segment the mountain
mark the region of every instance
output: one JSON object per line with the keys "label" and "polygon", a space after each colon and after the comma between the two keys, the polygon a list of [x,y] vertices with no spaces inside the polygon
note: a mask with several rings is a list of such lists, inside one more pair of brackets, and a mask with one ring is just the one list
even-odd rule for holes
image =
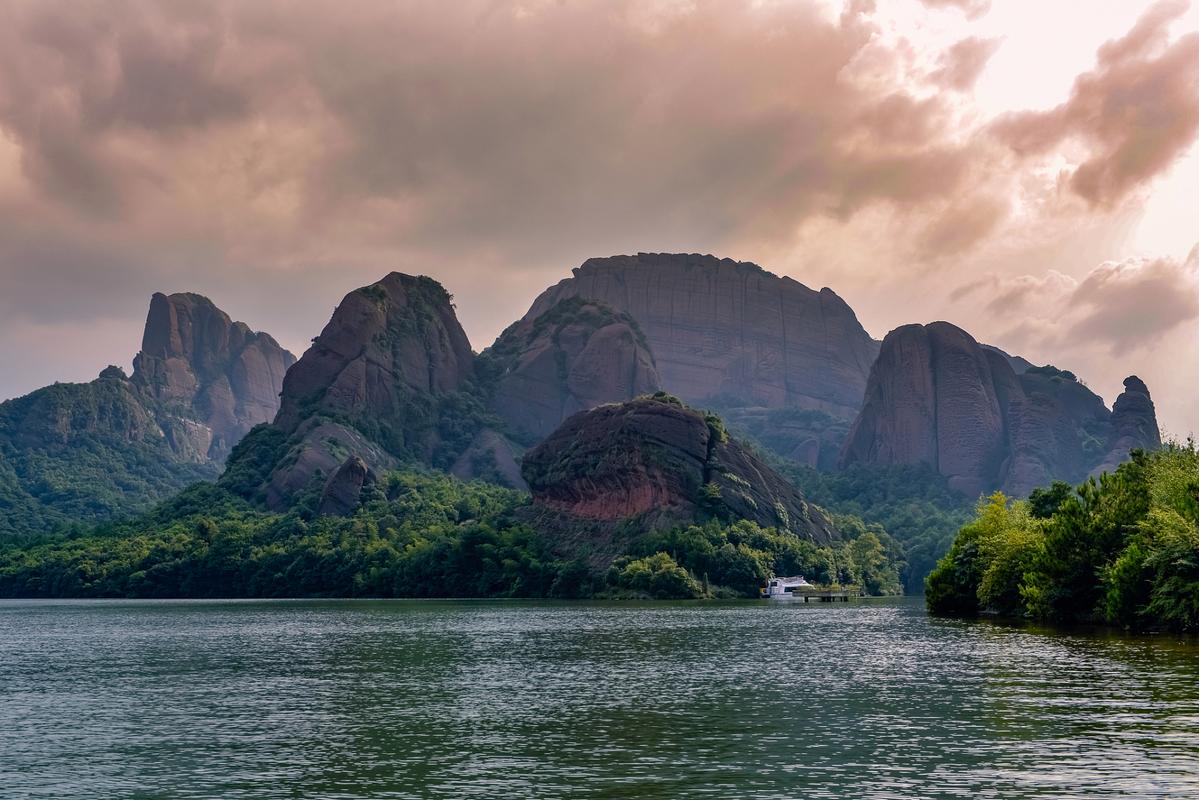
{"label": "mountain", "polygon": [[175,450],[221,463],[233,447],[255,424],[272,420],[279,406],[279,395],[285,372],[297,359],[267,334],[253,332],[245,323],[235,322],[207,298],[193,293],[165,295],[157,292],[152,298],[143,337],[142,349],[134,359],[132,381],[143,393],[158,402],[165,418],[174,413],[179,423],[168,422],[164,428]]}
{"label": "mountain", "polygon": [[1127,453],[1133,449],[1157,450],[1161,444],[1160,431],[1156,420],[1155,409],[1147,387],[1141,379],[1134,375],[1124,379],[1124,389],[1113,405],[1110,430],[1106,444],[1108,451],[1103,463],[1092,472],[1112,472],[1124,460]]}
{"label": "mountain", "polygon": [[775,275],[754,264],[694,254],[642,254],[589,259],[569,277],[540,294],[516,328],[527,328],[559,302],[572,296],[601,301],[635,319],[652,353],[663,388],[694,404],[777,408],[792,407],[822,411],[839,418],[851,419],[859,409],[870,368],[879,346],[863,329],[851,308],[829,288],[815,291],[791,279]]}
{"label": "mountain", "polygon": [[65,523],[97,521],[137,511],[193,482],[215,477],[230,446],[248,426],[273,414],[284,371],[294,358],[265,334],[255,334],[244,323],[235,323],[207,299],[195,294],[155,295],[152,301],[133,377],[110,365],[91,383],[55,384],[0,404],[0,534],[35,534]]}
{"label": "mountain", "polygon": [[504,421],[510,436],[527,444],[535,443],[554,431],[565,418],[604,403],[628,400],[661,389],[661,381],[649,343],[632,317],[601,302],[570,296],[554,304],[529,324],[518,323],[508,328],[482,356],[496,375],[490,408]]}
{"label": "mountain", "polygon": [[686,407],[677,398],[662,393],[618,404],[608,404],[573,415],[540,444],[525,454],[522,468],[542,528],[561,531],[580,529],[613,533],[616,526],[635,520],[636,529],[666,528],[708,516],[731,520],[744,519],[791,533],[812,543],[827,544],[840,537],[820,510],[808,504],[801,493],[739,443],[729,437],[719,418]]}
{"label": "mountain", "polygon": [[393,272],[374,284],[350,292],[337,307],[325,328],[283,380],[280,409],[273,423],[255,430],[234,452],[224,482],[244,493],[260,497],[273,509],[288,507],[301,493],[322,488],[346,461],[361,459],[368,473],[391,468],[404,461],[420,461],[447,469],[480,428],[473,419],[482,412],[465,392],[475,376],[474,355],[454,312],[449,294],[435,280]]}
{"label": "mountain", "polygon": [[851,428],[840,457],[840,467],[856,464],[930,464],[949,480],[950,486],[971,496],[997,488],[1019,497],[1056,479],[1077,482],[1101,466],[1118,464],[1132,447],[1154,448],[1161,444],[1148,391],[1139,380],[1131,377],[1114,413],[1071,373],[1051,367],[1027,367],[1018,375],[1008,354],[980,345],[966,332],[946,322],[937,322],[927,325],[905,325],[887,334],[871,373],[862,409]]}

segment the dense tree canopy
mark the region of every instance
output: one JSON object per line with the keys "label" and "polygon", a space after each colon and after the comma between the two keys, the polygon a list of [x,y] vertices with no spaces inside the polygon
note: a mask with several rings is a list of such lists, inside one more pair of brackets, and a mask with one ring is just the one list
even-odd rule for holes
{"label": "dense tree canopy", "polygon": [[412,471],[387,474],[355,516],[318,518],[303,504],[284,514],[264,512],[222,485],[198,484],[135,520],[67,533],[33,545],[0,549],[0,596],[70,597],[391,596],[577,597],[625,595],[665,597],[754,596],[769,574],[802,574],[817,582],[857,584],[875,595],[900,591],[901,548],[879,528],[852,519],[838,520],[848,539],[838,546],[819,548],[794,536],[745,522],[727,524],[715,521],[667,532],[636,535],[628,540],[628,556],[610,570],[564,552],[524,521],[528,495],[480,482],[462,482],[441,473]]}
{"label": "dense tree canopy", "polygon": [[983,611],[1021,615],[1056,622],[1104,621],[1128,627],[1199,630],[1199,453],[1192,441],[1149,454],[1138,452],[1114,473],[1090,479],[1074,489],[1059,483],[1034,493],[1028,501],[1011,502],[999,492],[979,504],[975,518],[961,529],[951,548],[927,579],[927,604],[933,612],[969,616]]}

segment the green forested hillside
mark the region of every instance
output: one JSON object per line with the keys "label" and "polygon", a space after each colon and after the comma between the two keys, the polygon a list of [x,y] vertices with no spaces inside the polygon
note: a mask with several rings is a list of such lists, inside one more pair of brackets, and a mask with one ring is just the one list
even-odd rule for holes
{"label": "green forested hillside", "polygon": [[884,533],[851,520],[841,522],[848,541],[826,549],[751,523],[695,525],[666,533],[629,537],[628,556],[600,573],[580,555],[563,554],[521,518],[529,499],[525,494],[477,482],[466,483],[438,473],[397,472],[382,479],[373,495],[353,517],[312,517],[298,509],[281,515],[258,510],[237,495],[211,484],[199,484],[135,520],[26,547],[0,550],[0,596],[81,597],[467,596],[566,597],[613,595],[681,597],[754,595],[769,574],[802,574],[814,581],[858,584],[875,593],[898,592],[899,549]]}
{"label": "green forested hillside", "polygon": [[147,409],[147,403],[116,368],[110,368],[95,381],[84,384],[56,384],[0,404],[0,539],[32,536],[69,523],[87,523],[144,510],[153,503],[194,482],[215,477],[218,466],[181,460],[172,450],[163,433]]}
{"label": "green forested hillside", "polygon": [[973,500],[948,488],[945,478],[928,466],[885,466],[853,465],[838,472],[827,472],[808,467],[783,462],[775,465],[813,502],[836,513],[860,518],[868,523],[879,526],[897,542],[904,552],[906,564],[902,577],[906,592],[920,593],[924,579],[940,557],[947,551],[957,532],[970,518]]}

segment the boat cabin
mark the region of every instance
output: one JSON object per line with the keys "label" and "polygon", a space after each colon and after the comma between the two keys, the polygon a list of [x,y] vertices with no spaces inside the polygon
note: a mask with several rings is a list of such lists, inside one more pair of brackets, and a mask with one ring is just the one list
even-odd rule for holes
{"label": "boat cabin", "polygon": [[816,588],[801,576],[793,577],[779,577],[771,578],[763,592],[764,597],[782,599],[792,597],[797,591]]}

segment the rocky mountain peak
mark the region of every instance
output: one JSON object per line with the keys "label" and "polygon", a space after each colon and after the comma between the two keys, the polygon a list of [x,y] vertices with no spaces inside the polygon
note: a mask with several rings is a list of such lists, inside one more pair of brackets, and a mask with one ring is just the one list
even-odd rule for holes
{"label": "rocky mountain peak", "polygon": [[[329,476],[355,457],[373,471],[391,469],[402,459],[430,460],[440,444],[440,424],[445,398],[458,392],[474,377],[474,355],[454,312],[450,295],[432,278],[392,272],[376,283],[351,291],[339,304],[324,329],[283,380],[280,410],[268,435],[282,434],[289,445],[263,467],[254,467],[269,506],[285,507],[296,494],[311,487],[318,476]],[[350,461],[343,478],[347,481],[359,474],[357,461]]]}
{"label": "rocky mountain peak", "polygon": [[449,294],[434,279],[392,272],[376,283],[347,293],[318,337],[286,377],[278,423],[292,428],[312,409],[351,415],[393,416],[401,412],[405,393],[410,390],[433,394],[455,391],[473,374],[473,352],[454,312]]}
{"label": "rocky mountain peak", "polygon": [[497,373],[491,406],[514,438],[529,445],[552,432],[566,417],[604,403],[625,401],[658,390],[662,385],[649,344],[634,319],[601,301],[570,297],[556,303],[529,325],[510,327],[483,356]]}
{"label": "rocky mountain peak", "polygon": [[[235,322],[207,298],[193,293],[153,294],[143,335],[142,348],[135,358],[132,380],[143,392],[189,422],[200,422],[208,431],[193,431],[190,444],[205,457],[220,461],[250,428],[275,417],[284,375],[296,359],[267,334],[254,332],[245,323]],[[190,430],[189,424],[174,425],[179,431]]]}
{"label": "rocky mountain peak", "polygon": [[572,416],[544,441],[524,455],[522,471],[537,508],[583,521],[611,524],[636,517],[645,527],[666,527],[707,514],[734,519],[748,519],[820,543],[829,543],[837,534],[820,511],[807,503],[800,492],[726,433],[720,420],[685,406],[675,398],[661,393],[618,404],[604,405]]}
{"label": "rocky mountain peak", "polygon": [[719,398],[723,405],[812,408],[847,419],[856,414],[878,345],[861,326],[851,308],[830,289],[815,291],[794,280],[774,275],[755,264],[697,254],[641,253],[587,260],[568,277],[540,295],[518,325],[529,326],[562,299],[576,297],[599,300],[630,316],[643,332],[665,388],[690,402],[708,404]]}
{"label": "rocky mountain peak", "polygon": [[1111,429],[1107,442],[1107,453],[1102,464],[1094,472],[1111,472],[1123,461],[1127,459],[1129,452],[1135,449],[1152,450],[1161,447],[1161,436],[1156,417],[1155,408],[1147,386],[1138,376],[1132,375],[1123,380],[1124,390],[1114,403],[1111,418]]}
{"label": "rocky mountain peak", "polygon": [[1017,497],[1057,478],[1076,483],[1096,469],[1114,469],[1132,447],[1157,447],[1160,441],[1148,391],[1138,379],[1131,377],[1112,411],[1072,373],[1049,366],[1025,366],[1022,360],[978,343],[966,331],[944,322],[899,327],[886,336],[870,376],[862,411],[853,424],[842,451],[840,464],[929,464],[947,477],[951,487],[972,495],[1000,488]]}

